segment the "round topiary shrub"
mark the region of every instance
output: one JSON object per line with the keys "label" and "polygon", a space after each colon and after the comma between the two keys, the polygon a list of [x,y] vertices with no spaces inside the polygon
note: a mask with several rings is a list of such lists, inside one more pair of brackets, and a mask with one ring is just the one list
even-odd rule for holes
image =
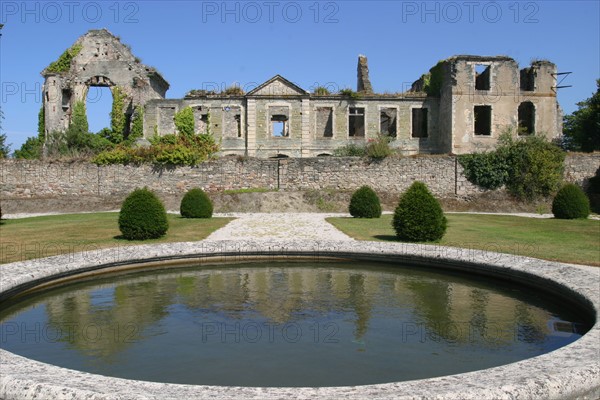
{"label": "round topiary shrub", "polygon": [[441,239],[445,233],[447,222],[439,202],[430,192],[423,182],[415,181],[401,197],[394,214],[392,223],[397,235],[400,240],[417,242],[434,241]]}
{"label": "round topiary shrub", "polygon": [[211,218],[213,213],[213,206],[210,199],[202,189],[196,188],[188,191],[183,198],[180,205],[180,213],[183,218]]}
{"label": "round topiary shrub", "polygon": [[166,234],[168,227],[167,215],[164,206],[154,193],[146,188],[134,190],[125,200],[121,208],[118,221],[120,230],[124,238],[131,240],[142,240],[158,238]]}
{"label": "round topiary shrub", "polygon": [[590,213],[590,206],[589,201],[583,190],[574,184],[567,184],[559,190],[554,199],[552,205],[552,212],[557,219],[568,219],[587,218]]}
{"label": "round topiary shrub", "polygon": [[370,187],[365,185],[354,192],[351,198],[349,206],[349,213],[356,218],[380,218],[382,211],[380,201],[377,195]]}

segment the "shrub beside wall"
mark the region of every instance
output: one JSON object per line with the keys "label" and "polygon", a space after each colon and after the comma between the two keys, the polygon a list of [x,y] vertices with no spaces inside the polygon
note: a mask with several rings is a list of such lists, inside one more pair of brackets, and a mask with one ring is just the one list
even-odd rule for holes
{"label": "shrub beside wall", "polygon": [[567,184],[561,188],[555,197],[552,204],[552,211],[555,217],[561,219],[570,219],[587,218],[590,213],[590,206],[589,201],[583,190],[576,185],[572,184]]}
{"label": "shrub beside wall", "polygon": [[125,200],[120,211],[118,222],[120,231],[125,239],[132,240],[142,240],[159,238],[165,235],[168,229],[168,222],[165,207],[155,194],[146,188],[134,190]]}
{"label": "shrub beside wall", "polygon": [[443,213],[440,203],[431,193],[425,184],[416,180],[400,198],[398,206],[396,207],[392,223],[394,229],[399,239],[406,241],[417,242],[436,241],[442,238],[446,231],[447,221]]}
{"label": "shrub beside wall", "polygon": [[354,192],[351,198],[349,206],[349,213],[356,218],[380,218],[382,211],[380,201],[378,195],[369,186],[365,185]]}
{"label": "shrub beside wall", "polygon": [[180,205],[180,213],[183,218],[211,218],[213,213],[213,205],[210,199],[204,191],[199,188],[195,188],[188,191],[183,198]]}

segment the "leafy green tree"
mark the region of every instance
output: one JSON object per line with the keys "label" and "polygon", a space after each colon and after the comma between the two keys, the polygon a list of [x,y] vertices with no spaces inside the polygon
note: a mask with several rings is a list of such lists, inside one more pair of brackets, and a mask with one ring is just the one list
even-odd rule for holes
{"label": "leafy green tree", "polygon": [[8,157],[8,156],[10,152],[10,144],[6,143],[6,138],[7,140],[6,134],[0,134],[0,159]]}
{"label": "leafy green tree", "polygon": [[87,148],[89,128],[84,101],[79,101],[74,104],[71,122],[67,130],[66,135],[67,146],[71,149],[79,149],[79,150]]}
{"label": "leafy green tree", "polygon": [[38,137],[43,140],[45,136],[45,113],[44,106],[43,103],[38,114]]}
{"label": "leafy green tree", "polygon": [[195,124],[193,112],[192,108],[188,106],[183,109],[175,114],[174,119],[175,125],[177,130],[180,135],[190,138],[194,137],[195,129]]}
{"label": "leafy green tree", "polygon": [[20,159],[39,159],[41,156],[43,143],[39,137],[29,137],[26,141],[21,147],[20,149],[14,151],[14,157]]}
{"label": "leafy green tree", "polygon": [[577,103],[579,109],[564,117],[563,133],[567,140],[567,147],[571,150],[590,152],[600,150],[600,79],[596,79],[597,91],[589,98],[581,102]]}

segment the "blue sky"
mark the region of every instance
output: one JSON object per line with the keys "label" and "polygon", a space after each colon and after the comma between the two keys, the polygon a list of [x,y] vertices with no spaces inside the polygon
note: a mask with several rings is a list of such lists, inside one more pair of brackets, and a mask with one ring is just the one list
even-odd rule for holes
{"label": "blue sky", "polygon": [[[559,71],[573,73],[562,83],[573,87],[559,90],[559,101],[566,114],[575,111],[577,102],[589,97],[595,90],[595,80],[600,77],[600,5],[599,1],[326,1],[79,1],[3,1],[0,5],[0,23],[5,24],[0,41],[1,106],[5,116],[2,126],[13,149],[20,147],[27,137],[36,135],[43,80],[39,72],[53,61],[81,35],[90,29],[106,28],[123,40],[144,63],[156,67],[172,85],[166,97],[179,98],[191,89],[229,86],[236,82],[250,89],[279,73],[309,91],[316,84],[342,88],[355,88],[357,55],[368,55],[371,80],[376,91],[398,92],[403,90],[438,61],[456,54],[507,55],[516,59],[523,68],[536,58],[547,59],[557,64]],[[87,104],[91,131],[97,131],[109,124],[111,97],[106,91],[92,92]]]}

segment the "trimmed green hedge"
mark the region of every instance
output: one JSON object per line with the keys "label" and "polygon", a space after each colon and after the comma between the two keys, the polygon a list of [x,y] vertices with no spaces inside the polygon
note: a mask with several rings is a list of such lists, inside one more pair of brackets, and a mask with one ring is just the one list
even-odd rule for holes
{"label": "trimmed green hedge", "polygon": [[559,190],[552,203],[552,211],[555,217],[559,219],[572,219],[587,218],[590,213],[590,205],[587,197],[581,188],[574,184],[567,184]]}
{"label": "trimmed green hedge", "polygon": [[415,181],[400,198],[398,206],[396,207],[392,223],[397,235],[400,240],[415,242],[437,241],[442,238],[446,230],[447,221],[444,215],[440,204],[437,199],[433,196],[424,183]]}
{"label": "trimmed green hedge", "polygon": [[380,201],[377,195],[369,186],[365,185],[354,192],[351,198],[349,206],[349,213],[356,218],[380,218],[382,211]]}
{"label": "trimmed green hedge", "polygon": [[125,200],[121,208],[118,221],[119,228],[124,238],[131,240],[142,240],[159,238],[165,235],[168,229],[168,222],[165,207],[155,194],[146,188],[134,190]]}
{"label": "trimmed green hedge", "polygon": [[180,213],[183,218],[211,218],[213,213],[213,205],[210,199],[203,190],[199,188],[195,188],[188,191],[183,198],[180,205]]}

